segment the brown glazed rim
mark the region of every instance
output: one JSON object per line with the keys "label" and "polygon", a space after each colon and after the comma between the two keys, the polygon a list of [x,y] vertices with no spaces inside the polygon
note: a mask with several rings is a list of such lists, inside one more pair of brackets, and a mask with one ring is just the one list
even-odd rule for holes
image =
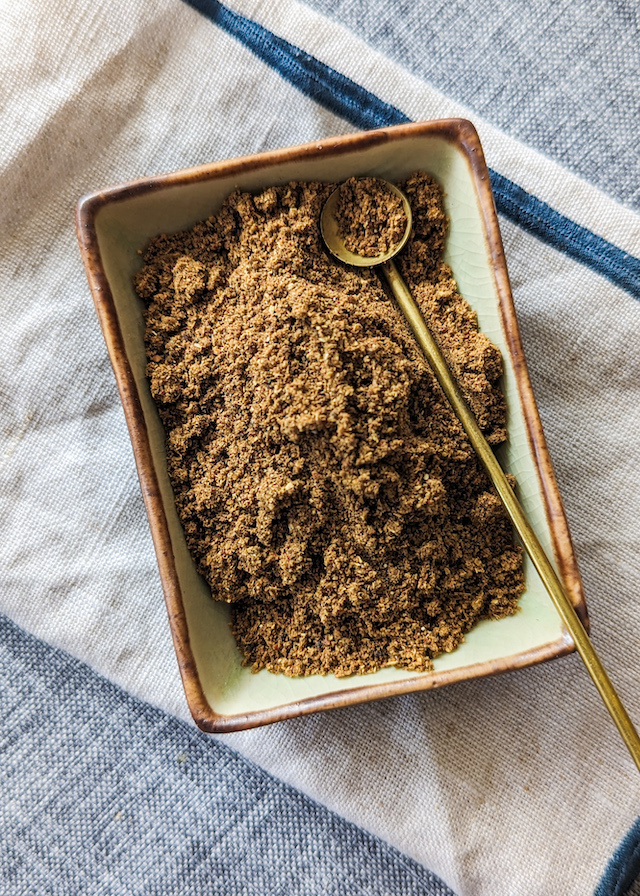
{"label": "brown glazed rim", "polygon": [[329,139],[143,179],[91,194],[80,199],[76,211],[76,228],[80,248],[94,302],[120,392],[154,544],[175,649],[188,705],[198,727],[205,731],[219,733],[252,728],[285,719],[405,693],[431,689],[471,678],[483,677],[532,665],[572,652],[576,648],[567,630],[555,641],[535,649],[457,669],[428,673],[402,681],[368,685],[342,692],[317,695],[293,703],[243,714],[227,715],[216,713],[205,697],[193,655],[171,541],[138,389],[128,359],[112,293],[102,263],[96,228],[96,216],[105,205],[174,186],[191,184],[256,169],[267,169],[286,162],[341,155],[414,136],[435,136],[455,144],[463,152],[473,177],[484,226],[488,251],[492,260],[501,317],[522,402],[528,441],[535,459],[556,560],[562,580],[584,625],[588,626],[587,609],[573,545],[529,379],[516,317],[489,175],[475,126],[463,119],[448,119],[439,121],[411,123]]}

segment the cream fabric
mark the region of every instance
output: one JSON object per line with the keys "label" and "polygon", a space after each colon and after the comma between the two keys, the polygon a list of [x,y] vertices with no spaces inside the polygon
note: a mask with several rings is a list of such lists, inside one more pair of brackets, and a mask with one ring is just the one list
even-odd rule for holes
{"label": "cream fabric", "polygon": [[[136,177],[351,131],[351,127],[304,96],[227,34],[178,0],[96,4],[81,0],[0,5],[0,84],[4,121],[0,136],[1,236],[0,298],[0,609],[32,633],[70,652],[131,693],[183,718],[188,717],[171,641],[152,548],[124,419],[74,238],[73,207],[82,193]],[[521,672],[227,736],[223,740],[257,763],[430,867],[461,896],[584,894],[594,887],[609,856],[637,815],[640,779],[577,656]],[[640,723],[637,657],[640,646],[640,529],[636,515],[640,502],[640,306],[630,295],[508,222],[502,222],[506,254],[535,391],[580,561],[596,645],[631,714]],[[286,38],[417,119],[465,114],[465,110],[298,2],[237,0],[233,8]],[[633,255],[640,255],[640,218],[531,150],[475,118],[490,166]]]}

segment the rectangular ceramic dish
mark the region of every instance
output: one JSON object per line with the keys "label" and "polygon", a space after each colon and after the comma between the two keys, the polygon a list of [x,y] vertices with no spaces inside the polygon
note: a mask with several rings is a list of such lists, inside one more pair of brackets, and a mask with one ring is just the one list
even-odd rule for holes
{"label": "rectangular ceramic dish", "polygon": [[89,282],[123,402],[155,546],[176,653],[189,706],[200,729],[219,732],[252,727],[311,712],[434,687],[526,666],[570,652],[574,646],[528,558],[525,562],[526,591],[518,614],[501,620],[480,622],[456,651],[435,660],[433,672],[417,673],[388,668],[367,676],[342,679],[318,676],[292,679],[265,671],[255,674],[243,666],[229,626],[229,605],[213,601],[187,550],[167,474],[162,427],[145,376],[142,306],[132,287],[132,277],[141,264],[139,250],[157,233],[179,231],[214,213],[234,188],[256,191],[292,180],[340,181],[352,175],[376,175],[395,182],[417,170],[426,170],[443,185],[450,226],[445,259],[451,266],[462,294],[477,312],[481,328],[502,350],[505,368],[503,383],[508,405],[509,443],[499,450],[504,469],[517,477],[519,498],[545,550],[553,559],[576,609],[586,624],[586,606],[564,512],[551,466],[522,351],[487,168],[476,131],[467,120],[448,120],[398,126],[208,165],[111,188],[81,199],[77,211],[77,231]]}

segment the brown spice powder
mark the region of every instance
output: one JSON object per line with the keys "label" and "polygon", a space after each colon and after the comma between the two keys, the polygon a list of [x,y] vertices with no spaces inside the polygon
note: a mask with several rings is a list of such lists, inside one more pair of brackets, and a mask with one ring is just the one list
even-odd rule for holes
{"label": "brown spice powder", "polygon": [[[520,548],[514,545],[510,522],[403,318],[375,273],[345,268],[326,256],[317,226],[322,205],[335,184],[293,183],[257,194],[233,193],[215,216],[182,233],[159,236],[148,245],[135,287],[145,302],[148,377],[165,428],[169,472],[188,546],[215,599],[232,602],[233,629],[246,664],[290,675],[367,673],[388,665],[427,671],[435,655],[455,648],[478,619],[512,614],[524,589]],[[446,222],[439,185],[422,173],[403,183],[412,207],[415,227],[398,264],[491,445],[505,440],[505,402],[497,384],[502,371],[500,353],[478,329],[475,314],[459,294],[450,269],[442,261]]]}
{"label": "brown spice powder", "polygon": [[367,258],[374,258],[386,253],[399,244],[407,229],[407,218],[402,201],[398,195],[390,190],[385,182],[377,178],[366,177],[358,178],[353,177],[344,182],[340,187],[335,212],[339,233],[347,249],[357,255]]}

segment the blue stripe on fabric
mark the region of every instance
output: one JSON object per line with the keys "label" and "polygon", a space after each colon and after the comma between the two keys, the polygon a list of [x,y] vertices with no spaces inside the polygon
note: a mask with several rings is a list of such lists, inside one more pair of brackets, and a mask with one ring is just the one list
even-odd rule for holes
{"label": "blue stripe on fabric", "polygon": [[[297,47],[247,18],[232,11],[216,0],[184,0],[191,6],[240,42],[295,87],[333,113],[364,130],[410,122],[409,118],[400,110],[382,100],[364,88]],[[543,241],[591,269],[640,300],[640,260],[566,217],[507,178],[490,169],[491,183],[498,212]]]}
{"label": "blue stripe on fabric", "polygon": [[184,0],[191,6],[239,41],[300,91],[335,114],[347,120],[355,126],[364,130],[410,122],[409,118],[396,108],[386,103],[354,82],[319,61],[309,54],[254,22],[234,12],[215,0]]}
{"label": "blue stripe on fabric", "polygon": [[594,896],[628,896],[631,887],[640,875],[640,820],[638,818],[611,858],[600,882],[594,892]]}
{"label": "blue stripe on fabric", "polygon": [[640,260],[566,217],[516,184],[491,169],[490,176],[497,208],[500,213],[550,245],[597,272],[638,299],[640,299]]}

